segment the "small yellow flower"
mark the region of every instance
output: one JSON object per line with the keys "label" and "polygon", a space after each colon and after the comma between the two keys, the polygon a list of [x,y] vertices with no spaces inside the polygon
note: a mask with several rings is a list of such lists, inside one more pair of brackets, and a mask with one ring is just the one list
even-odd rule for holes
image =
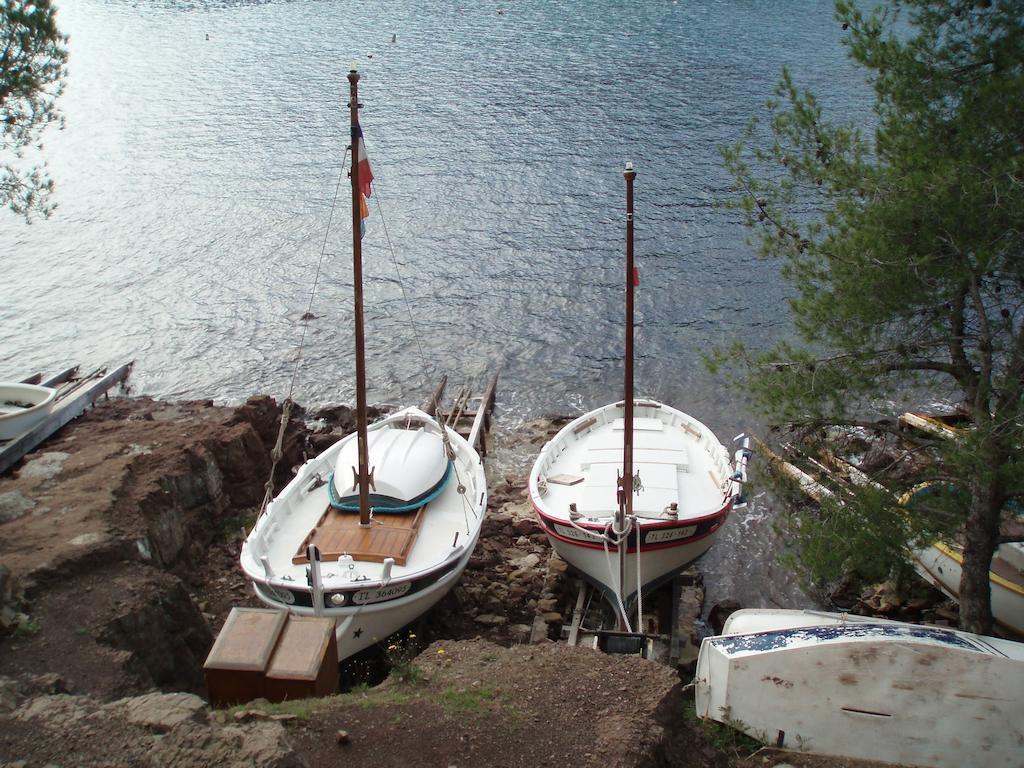
{"label": "small yellow flower", "polygon": [[397,645],[393,644],[392,644],[388,646],[388,650],[395,651],[393,650],[397,650]]}
{"label": "small yellow flower", "polygon": [[446,651],[442,648],[443,649],[438,649],[437,654],[440,655],[445,655],[446,653]]}
{"label": "small yellow flower", "polygon": [[414,639],[417,637],[415,633],[410,633],[409,638],[410,639]]}

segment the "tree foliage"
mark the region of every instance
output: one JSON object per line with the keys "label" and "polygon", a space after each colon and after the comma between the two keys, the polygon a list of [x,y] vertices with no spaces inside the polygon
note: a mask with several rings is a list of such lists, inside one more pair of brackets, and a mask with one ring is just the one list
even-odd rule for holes
{"label": "tree foliage", "polygon": [[[835,11],[850,58],[865,71],[874,93],[873,115],[849,125],[828,120],[818,99],[785,70],[763,120],[753,122],[741,140],[722,152],[739,188],[747,224],[757,232],[762,254],[781,260],[783,274],[795,290],[790,306],[800,339],[759,355],[738,347],[730,351],[748,364],[748,386],[761,410],[777,425],[813,427],[860,424],[901,393],[917,390],[960,402],[973,427],[963,439],[946,444],[930,474],[957,492],[915,507],[909,524],[888,529],[900,546],[874,548],[879,562],[892,562],[926,532],[959,528],[965,549],[964,579],[961,583],[961,625],[977,632],[991,630],[988,572],[1006,502],[1022,493],[1024,410],[1024,16],[1019,1],[891,0],[867,13],[854,0],[838,0]],[[866,544],[862,529],[879,523],[881,499],[861,497],[828,525],[798,516],[792,527],[807,552],[826,546],[853,559]],[[907,489],[895,486],[885,500]]]}
{"label": "tree foliage", "polygon": [[66,37],[61,34],[56,24],[56,10],[50,0],[0,0],[0,131],[0,204],[29,220],[33,214],[49,215],[53,207],[50,201],[53,184],[42,165],[29,166],[25,160],[26,149],[40,149],[43,130],[53,124],[64,125],[55,103],[63,88],[67,62]]}

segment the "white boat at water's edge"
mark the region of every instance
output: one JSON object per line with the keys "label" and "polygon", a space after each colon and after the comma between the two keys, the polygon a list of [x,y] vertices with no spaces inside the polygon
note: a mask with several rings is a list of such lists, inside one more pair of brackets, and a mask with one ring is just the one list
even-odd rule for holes
{"label": "white boat at water's edge", "polygon": [[[345,658],[380,641],[417,618],[441,599],[460,577],[477,542],[486,510],[487,490],[482,461],[465,439],[446,427],[453,454],[451,474],[436,496],[424,505],[418,521],[410,519],[418,512],[406,513],[407,522],[419,527],[401,565],[387,552],[355,551],[331,550],[330,536],[349,536],[350,542],[359,540],[358,514],[331,507],[332,473],[351,477],[352,465],[344,459],[358,435],[351,434],[305,464],[258,521],[243,545],[240,565],[263,603],[302,615],[321,615],[335,619],[340,658]],[[393,414],[369,427],[371,465],[375,462],[374,442],[386,442],[396,430],[439,434],[441,427],[427,414],[413,407]],[[318,583],[311,583],[308,560],[303,552],[317,526],[326,536],[312,542],[322,551]],[[383,529],[395,518],[384,511],[371,517],[371,526]],[[347,533],[329,531],[332,519],[349,523]],[[385,538],[394,538],[398,535],[382,529]]]}
{"label": "white boat at water's edge", "polygon": [[356,413],[356,430],[305,464],[283,490],[266,507],[243,544],[239,563],[262,603],[294,613],[334,618],[339,661],[383,640],[422,615],[449,591],[465,568],[477,542],[486,510],[487,492],[482,460],[473,446],[452,429],[418,408],[405,408],[369,426],[367,420],[361,242],[372,178],[359,124],[358,73],[354,69],[347,75],[350,84],[352,224]]}
{"label": "white boat at water's edge", "polygon": [[[989,575],[989,587],[993,619],[1000,632],[1024,638],[1024,544],[1017,541],[1000,545],[993,557]],[[914,567],[920,576],[952,599],[959,602],[959,591],[963,565],[963,554],[961,548],[951,543],[938,541],[929,546],[912,553]]]}
{"label": "white boat at water's edge", "polygon": [[[627,541],[621,596],[626,607],[635,599],[638,583],[646,592],[710,549],[741,490],[728,454],[709,428],[682,412],[656,401],[636,400],[632,467],[641,480],[633,500],[634,524]],[[620,589],[613,522],[617,505],[616,482],[622,466],[623,404],[617,402],[592,411],[567,424],[540,452],[527,482],[531,501],[549,541],[560,556],[612,597]]]}
{"label": "white boat at water's edge", "polygon": [[57,390],[51,387],[13,382],[0,382],[0,440],[10,440],[25,432],[43,420],[50,412]]}
{"label": "white boat at water's edge", "polygon": [[763,742],[788,748],[910,766],[1020,768],[1024,748],[1024,644],[943,628],[813,611],[783,610],[740,610],[729,618],[721,636],[706,638],[702,644],[695,677],[696,714],[732,726]]}
{"label": "white boat at water's edge", "polygon": [[[989,566],[990,607],[996,630],[1011,637],[1024,638],[1024,541],[1007,541],[997,546]],[[938,589],[951,599],[958,602],[964,557],[962,546],[954,540],[938,540],[927,546],[914,550],[910,553],[913,566],[921,578]],[[933,483],[922,483],[903,495],[900,500],[902,506],[928,497],[936,487]],[[1003,510],[1008,524],[1016,517],[1018,531],[1024,523],[1019,511]],[[917,414],[904,414],[903,420],[910,416],[925,418]],[[963,430],[955,430],[956,436]]]}
{"label": "white boat at water's edge", "polygon": [[623,400],[588,412],[565,426],[542,449],[527,479],[530,501],[553,548],[585,578],[600,589],[615,610],[617,629],[633,633],[629,615],[635,615],[636,634],[643,634],[643,596],[704,553],[712,545],[740,495],[750,452],[745,441],[731,463],[729,454],[708,427],[684,413],[659,402],[634,398],[633,374],[634,290],[639,281],[633,250],[633,183],[637,173],[628,162],[623,174],[626,185],[625,326]]}

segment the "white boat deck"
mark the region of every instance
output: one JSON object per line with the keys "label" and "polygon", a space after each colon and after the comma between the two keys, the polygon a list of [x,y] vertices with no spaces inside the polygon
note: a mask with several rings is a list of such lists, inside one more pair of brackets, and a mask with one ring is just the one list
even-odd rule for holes
{"label": "white boat deck", "polygon": [[[329,506],[326,482],[346,444],[356,439],[354,433],[338,442],[314,460],[306,463],[260,519],[248,539],[242,555],[242,566],[249,575],[279,583],[290,582],[303,587],[307,585],[306,564],[292,562],[302,544]],[[474,541],[481,524],[480,498],[486,491],[482,467],[463,439],[455,435],[452,444],[456,452],[455,467],[451,477],[438,497],[428,503],[414,543],[404,565],[394,564],[389,579],[394,580],[429,570],[459,553]],[[337,561],[322,561],[321,572],[325,589],[338,588],[353,582],[379,582],[383,574],[384,563],[342,558]],[[458,493],[459,484],[465,485],[465,494]],[[324,482],[313,488],[318,475]]]}
{"label": "white boat deck", "polygon": [[[639,474],[642,490],[633,496],[633,511],[641,520],[683,520],[703,517],[720,509],[727,492],[731,472],[727,453],[708,428],[680,412],[660,404],[638,402],[635,409],[633,447],[634,472]],[[578,512],[591,521],[604,521],[614,516],[617,506],[617,479],[622,470],[624,423],[621,405],[613,404],[589,413],[566,426],[545,448],[546,454],[538,463],[539,473],[538,483],[546,513],[568,519],[570,504],[575,504]],[[668,516],[667,511],[672,503],[678,504],[678,518]]]}

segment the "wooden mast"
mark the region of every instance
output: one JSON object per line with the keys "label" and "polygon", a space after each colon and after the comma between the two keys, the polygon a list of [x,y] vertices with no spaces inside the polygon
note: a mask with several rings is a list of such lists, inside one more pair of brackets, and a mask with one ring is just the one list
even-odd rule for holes
{"label": "wooden mast", "polygon": [[[618,505],[614,528],[618,532],[625,531],[627,522],[632,515],[633,497],[633,432],[634,410],[633,360],[634,295],[635,273],[633,243],[633,182],[636,176],[631,163],[627,163],[623,174],[626,182],[626,289],[624,399],[624,435],[622,476],[619,480]],[[618,545],[619,590],[624,612],[624,589],[626,556],[628,545],[628,535]],[[626,618],[623,614],[619,619],[620,629],[625,628]],[[642,585],[637,584],[638,591]]]}
{"label": "wooden mast", "polygon": [[369,485],[366,386],[364,332],[363,323],[363,302],[359,165],[360,132],[358,114],[358,82],[360,77],[354,65],[348,75],[350,85],[351,163],[353,262],[354,312],[356,373],[356,401],[358,460],[357,479],[359,494],[360,527],[369,526]]}

